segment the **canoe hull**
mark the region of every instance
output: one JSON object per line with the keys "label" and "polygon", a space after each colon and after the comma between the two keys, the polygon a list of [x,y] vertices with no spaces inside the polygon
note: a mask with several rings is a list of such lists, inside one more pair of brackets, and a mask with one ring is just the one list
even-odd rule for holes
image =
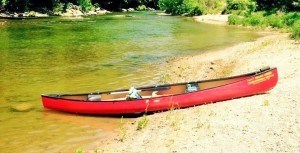
{"label": "canoe hull", "polygon": [[123,101],[100,101],[96,102],[86,101],[73,101],[75,100],[56,98],[42,95],[42,99],[44,107],[47,108],[65,112],[85,114],[101,115],[134,114],[138,113],[159,111],[168,110],[172,108],[182,108],[205,104],[227,100],[232,99],[264,93],[274,88],[278,81],[278,75],[277,70],[278,69],[274,68],[259,74],[248,77],[240,81],[212,88],[184,94],[175,95],[144,99],[137,100]]}

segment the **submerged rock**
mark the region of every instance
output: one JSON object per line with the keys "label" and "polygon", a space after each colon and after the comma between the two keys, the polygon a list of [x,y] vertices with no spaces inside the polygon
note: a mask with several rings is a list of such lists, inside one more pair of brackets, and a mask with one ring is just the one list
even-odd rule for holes
{"label": "submerged rock", "polygon": [[34,109],[34,108],[31,104],[27,103],[18,103],[20,104],[12,105],[11,107],[11,111],[18,112],[28,112]]}

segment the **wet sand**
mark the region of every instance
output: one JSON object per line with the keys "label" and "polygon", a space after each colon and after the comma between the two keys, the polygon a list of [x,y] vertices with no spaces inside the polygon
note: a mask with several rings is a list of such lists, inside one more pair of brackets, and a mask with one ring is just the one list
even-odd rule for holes
{"label": "wet sand", "polygon": [[246,42],[227,48],[194,56],[178,57],[170,59],[167,62],[165,81],[171,83],[216,78],[230,76],[251,72],[265,66],[278,67],[279,79],[277,86],[272,90],[262,95],[258,95],[242,98],[211,104],[198,106],[185,109],[175,110],[159,113],[147,116],[148,122],[147,126],[141,130],[137,130],[137,122],[143,118],[138,118],[134,121],[126,124],[111,137],[99,143],[97,151],[112,152],[224,152],[300,152],[300,96],[299,92],[300,86],[300,43],[290,39],[287,34],[281,34],[273,33],[273,34],[265,36],[253,42]]}

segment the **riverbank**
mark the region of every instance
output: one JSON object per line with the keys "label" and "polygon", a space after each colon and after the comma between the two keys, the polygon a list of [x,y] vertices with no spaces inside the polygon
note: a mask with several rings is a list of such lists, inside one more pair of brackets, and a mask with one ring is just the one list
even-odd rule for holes
{"label": "riverbank", "polygon": [[230,15],[202,15],[200,16],[194,16],[193,19],[198,22],[213,24],[224,25],[228,25],[228,16]]}
{"label": "riverbank", "polygon": [[[98,149],[107,152],[195,152],[201,151],[202,152],[299,152],[300,133],[299,129],[300,107],[299,103],[300,97],[298,89],[300,89],[300,54],[300,44],[294,40],[289,39],[287,34],[272,34],[263,37],[253,42],[246,42],[227,48],[190,57],[181,57],[169,59],[167,68],[169,73],[165,74],[168,82],[179,82],[223,77],[245,73],[254,71],[264,66],[278,67],[279,81],[276,87],[266,94],[231,100],[218,103],[199,106],[190,108],[159,113],[147,116],[149,120],[147,126],[141,130],[137,130],[137,121],[142,119],[137,117],[136,121],[129,123],[120,131],[116,131],[115,137],[104,140]],[[120,142],[121,136],[125,139]]]}
{"label": "riverbank", "polygon": [[70,7],[63,12],[62,11],[49,13],[43,13],[32,11],[24,12],[20,13],[12,12],[8,12],[0,13],[0,20],[1,18],[10,19],[18,19],[35,18],[43,18],[51,16],[55,16],[70,17],[77,17],[95,15],[103,15],[111,12],[104,9],[99,8],[99,7],[89,11],[85,12],[80,6],[72,5]]}

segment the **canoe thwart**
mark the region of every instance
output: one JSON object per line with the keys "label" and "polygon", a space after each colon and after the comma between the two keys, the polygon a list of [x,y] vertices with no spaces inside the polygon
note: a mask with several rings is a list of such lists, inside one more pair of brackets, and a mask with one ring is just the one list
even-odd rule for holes
{"label": "canoe thwart", "polygon": [[168,90],[172,87],[168,86],[164,86],[162,87],[156,87],[150,88],[140,89],[143,91],[157,91]]}

